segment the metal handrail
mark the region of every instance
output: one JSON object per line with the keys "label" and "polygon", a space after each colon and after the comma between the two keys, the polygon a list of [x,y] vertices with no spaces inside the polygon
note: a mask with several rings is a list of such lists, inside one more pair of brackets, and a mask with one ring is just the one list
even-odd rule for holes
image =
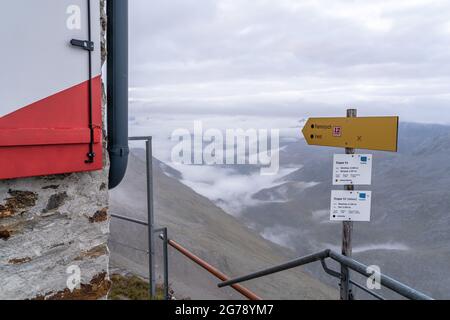
{"label": "metal handrail", "polygon": [[[168,246],[170,246],[213,275],[221,281],[226,281],[230,279],[229,277],[216,268],[211,265],[188,250],[176,242],[168,238],[168,233],[167,228],[160,228],[158,229],[154,229],[154,233],[160,233],[159,238],[164,241],[163,253],[164,263],[164,295],[167,301],[169,298],[169,287],[168,264]],[[250,300],[262,300],[260,297],[242,285],[237,284],[231,286],[232,288],[245,297]],[[111,217],[121,220],[145,226],[149,225],[147,222],[140,220],[115,214],[111,214]]]}
{"label": "metal handrail", "polygon": [[[329,258],[354,271],[369,278],[375,274],[369,272],[367,266],[353,259],[337,253],[329,249],[318,253],[299,258],[286,263],[262,270],[240,277],[220,283],[218,286],[220,288],[259,278],[276,273],[287,270],[319,261],[322,261],[322,266],[327,273],[336,277],[340,277],[339,273],[328,268],[325,263],[325,259]],[[433,300],[432,298],[388,276],[378,273],[377,274],[376,274],[380,280],[380,284],[406,298],[413,300]],[[362,286],[352,281],[357,287],[361,288],[365,291],[370,293],[378,299],[384,299],[384,298],[366,289]]]}
{"label": "metal handrail", "polygon": [[[360,284],[356,282],[349,278],[349,282],[365,292],[370,295],[380,300],[386,300],[384,297],[366,288]],[[323,268],[326,273],[338,279],[341,279],[341,274],[338,272],[329,268],[327,265],[325,260],[321,260],[321,263]]]}
{"label": "metal handrail", "polygon": [[327,258],[329,254],[328,250],[326,250],[321,252],[303,257],[293,260],[283,264],[279,265],[266,269],[255,272],[251,274],[220,283],[218,286],[220,288],[243,282],[259,278],[276,273],[288,270],[296,267],[308,264]]}

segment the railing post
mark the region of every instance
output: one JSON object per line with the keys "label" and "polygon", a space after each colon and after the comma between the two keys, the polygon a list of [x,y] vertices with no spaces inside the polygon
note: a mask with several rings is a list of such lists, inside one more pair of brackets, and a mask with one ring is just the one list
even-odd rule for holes
{"label": "railing post", "polygon": [[152,143],[152,139],[153,138],[149,137],[146,142],[146,163],[147,185],[147,200],[148,222],[148,235],[149,257],[149,286],[150,298],[153,299],[156,295],[155,263],[155,254],[154,231],[154,227],[153,186],[153,166]]}
{"label": "railing post", "polygon": [[169,300],[169,273],[168,248],[168,229],[164,228],[163,234],[164,234],[163,252],[164,264],[164,290],[165,300]]}
{"label": "railing post", "polygon": [[[352,288],[350,280],[350,271],[348,267],[341,264],[341,273],[340,296],[341,300],[353,300],[353,295]],[[342,253],[344,256],[351,257],[352,255],[352,243],[353,221],[344,221],[343,224],[342,247]],[[348,109],[347,112],[347,118],[353,118],[357,117],[357,109]],[[346,148],[346,154],[355,154],[355,149],[350,148]],[[355,190],[353,185],[346,185],[345,190],[351,191]]]}

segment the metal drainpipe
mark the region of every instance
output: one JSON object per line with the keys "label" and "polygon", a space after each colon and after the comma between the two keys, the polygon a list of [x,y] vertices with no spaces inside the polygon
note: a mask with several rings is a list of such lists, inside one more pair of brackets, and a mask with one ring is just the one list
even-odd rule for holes
{"label": "metal drainpipe", "polygon": [[107,59],[107,96],[108,100],[107,111],[108,137],[108,150],[110,158],[109,189],[112,189],[119,185],[123,179],[127,168],[129,151],[128,140],[128,0],[107,0],[107,46],[108,50]]}

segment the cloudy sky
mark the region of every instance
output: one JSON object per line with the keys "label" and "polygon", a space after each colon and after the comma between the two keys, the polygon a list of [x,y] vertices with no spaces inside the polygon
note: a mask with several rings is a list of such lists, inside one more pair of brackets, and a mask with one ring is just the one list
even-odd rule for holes
{"label": "cloudy sky", "polygon": [[235,128],[280,128],[283,137],[301,138],[301,119],[311,116],[344,116],[347,107],[356,107],[360,116],[381,115],[400,115],[402,123],[407,121],[450,124],[450,0],[131,0],[130,56],[131,60],[130,123],[130,135],[152,135],[154,139],[155,156],[182,171],[185,183],[210,199],[226,201],[220,205],[230,213],[238,214],[243,205],[253,205],[253,192],[274,186],[289,168],[283,168],[276,177],[264,177],[254,174],[246,175],[237,170],[225,170],[216,166],[176,166],[169,161],[173,145],[170,140],[171,133],[178,128],[193,130],[193,121],[202,120],[205,127],[222,129]]}
{"label": "cloudy sky", "polygon": [[166,0],[132,0],[131,5],[131,84],[132,113],[137,114],[178,113],[215,113],[281,116],[341,115],[349,105],[358,108],[361,115],[389,115],[398,114],[407,121],[441,122],[450,123],[450,1],[446,0]]}

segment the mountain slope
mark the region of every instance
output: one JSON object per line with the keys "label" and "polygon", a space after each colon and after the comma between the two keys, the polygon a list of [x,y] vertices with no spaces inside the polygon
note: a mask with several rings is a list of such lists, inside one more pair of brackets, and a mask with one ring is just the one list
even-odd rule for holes
{"label": "mountain slope", "polygon": [[[264,239],[258,234],[242,225],[239,221],[227,214],[207,199],[170,176],[177,176],[177,172],[155,160],[154,169],[155,193],[155,218],[157,226],[166,226],[169,230],[169,237],[178,242],[230,276],[238,276],[287,261],[292,253],[288,250],[278,246]],[[246,283],[246,286],[265,299],[335,299],[339,296],[337,291],[323,284],[300,270],[293,270]],[[238,299],[243,298],[231,289],[217,289],[218,281],[170,248],[170,282],[177,295],[194,299]],[[147,258],[146,254],[129,247],[134,247],[146,250],[146,228],[114,220],[111,227],[112,234],[110,244],[112,265],[145,275]],[[140,219],[146,220],[145,164],[139,155],[142,151],[130,156],[129,168],[125,179],[121,186],[111,192],[111,212]],[[161,248],[158,242],[158,272],[161,276]],[[171,175],[164,174],[163,169]]]}
{"label": "mountain slope", "polygon": [[[359,188],[373,191],[372,218],[371,223],[355,223],[353,241],[355,258],[369,265],[378,264],[383,272],[436,298],[450,298],[450,274],[448,270],[450,263],[450,174],[450,127],[434,125],[404,124],[400,126],[399,143],[399,153],[373,152],[374,156],[373,181],[372,186]],[[269,203],[261,202],[257,205],[244,209],[243,216],[260,232],[278,241],[293,243],[298,254],[303,254],[327,248],[339,249],[341,241],[341,224],[329,222],[330,190],[343,188],[332,186],[332,157],[334,153],[343,153],[343,150],[308,146],[302,141],[287,145],[281,157],[285,164],[297,163],[301,168],[283,179],[281,186],[262,190],[254,195],[255,200],[274,199]],[[309,188],[300,188],[298,184],[309,185]]]}

